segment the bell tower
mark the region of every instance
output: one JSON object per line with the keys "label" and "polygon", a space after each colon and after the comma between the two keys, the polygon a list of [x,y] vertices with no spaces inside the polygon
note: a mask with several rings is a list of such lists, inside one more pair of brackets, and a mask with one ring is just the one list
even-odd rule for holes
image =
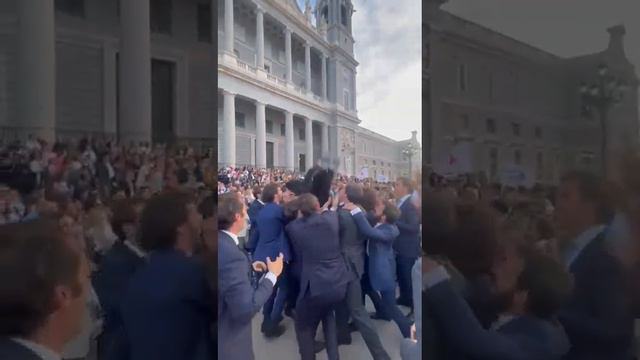
{"label": "bell tower", "polygon": [[354,41],[352,35],[352,16],[354,12],[353,4],[351,0],[318,0],[316,4],[316,28],[321,29],[326,29],[327,33],[327,40],[339,46],[348,53],[353,56],[353,47]]}

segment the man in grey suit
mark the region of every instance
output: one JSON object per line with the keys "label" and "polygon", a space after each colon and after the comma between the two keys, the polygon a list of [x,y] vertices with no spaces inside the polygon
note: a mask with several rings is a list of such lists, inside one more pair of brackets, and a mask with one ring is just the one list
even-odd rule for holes
{"label": "man in grey suit", "polygon": [[247,214],[245,205],[234,193],[222,195],[218,207],[218,227],[220,231],[218,235],[218,264],[219,290],[218,313],[218,358],[228,360],[253,360],[251,320],[268,299],[283,268],[283,257],[281,253],[274,262],[267,258],[267,264],[259,261],[253,263],[253,268],[257,271],[269,271],[258,283],[257,289],[252,287],[250,279],[251,269],[247,255],[240,248],[237,235],[245,227]]}
{"label": "man in grey suit", "polygon": [[[365,237],[360,234],[357,226],[348,210],[338,208],[340,243],[342,251],[354,279],[348,284],[346,297],[336,310],[336,318],[339,344],[351,344],[351,337],[348,322],[350,314],[356,327],[361,334],[374,360],[391,359],[383,346],[371,319],[362,302],[362,296],[361,279],[364,272],[364,264],[366,241]],[[338,195],[340,203],[350,202],[359,203],[363,195],[362,185],[357,184],[348,184],[340,190]]]}

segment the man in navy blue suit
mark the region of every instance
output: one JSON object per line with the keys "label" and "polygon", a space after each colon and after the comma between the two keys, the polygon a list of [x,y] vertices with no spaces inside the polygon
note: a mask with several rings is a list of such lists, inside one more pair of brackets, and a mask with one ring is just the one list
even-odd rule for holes
{"label": "man in navy blue suit", "polygon": [[507,309],[489,331],[484,329],[462,296],[454,290],[449,280],[449,275],[443,266],[438,264],[429,258],[423,258],[423,281],[426,287],[425,298],[426,304],[432,311],[442,333],[444,342],[457,350],[462,359],[523,360],[561,360],[569,350],[570,344],[564,331],[554,318],[564,302],[571,296],[571,279],[568,273],[558,261],[544,255],[532,253],[524,255],[524,265],[521,271],[504,275],[505,286],[510,288],[505,304]]}
{"label": "man in navy blue suit", "polygon": [[247,251],[251,252],[252,254],[255,249],[257,239],[255,235],[257,226],[257,219],[260,212],[265,206],[264,200],[262,200],[262,188],[257,184],[253,189],[253,194],[255,199],[250,205],[248,210],[248,214],[250,223],[248,238],[249,239],[246,244]]}
{"label": "man in navy blue suit", "polygon": [[226,194],[221,197],[218,207],[218,228],[220,229],[218,243],[218,276],[220,280],[219,284],[218,317],[218,359],[233,360],[254,360],[251,336],[251,320],[271,295],[278,276],[282,273],[283,257],[280,253],[274,262],[268,257],[266,263],[256,261],[253,265],[254,270],[268,271],[264,278],[259,282],[256,289],[251,286],[250,276],[251,268],[248,257],[239,247],[238,234],[244,228],[246,221],[246,206],[233,194]]}
{"label": "man in navy blue suit", "polygon": [[400,293],[397,303],[408,307],[413,307],[411,273],[414,263],[421,254],[421,248],[419,239],[420,223],[418,212],[412,201],[413,187],[411,180],[401,177],[396,180],[394,188],[394,194],[397,200],[397,207],[401,210],[401,215],[396,224],[399,230],[399,234],[393,245],[396,255],[397,274]]}
{"label": "man in navy blue suit", "polygon": [[608,209],[603,183],[597,176],[583,172],[573,172],[564,176],[559,188],[556,210],[558,229],[558,239],[561,243],[561,256],[564,263],[574,277],[575,285],[571,299],[561,312],[559,318],[568,333],[573,348],[566,359],[586,360],[595,359],[632,359],[633,319],[628,301],[628,293],[625,286],[623,270],[620,264],[607,247],[604,234],[605,226],[612,214]]}
{"label": "man in navy blue suit", "polygon": [[140,244],[149,253],[147,263],[137,271],[130,281],[121,304],[121,312],[128,349],[127,353],[130,360],[154,359],[158,360],[193,359],[204,359],[213,357],[209,326],[213,318],[213,302],[204,267],[192,256],[196,242],[200,235],[202,218],[192,200],[185,195],[178,193],[166,193],[151,199],[143,210],[140,223]]}
{"label": "man in navy blue suit", "polygon": [[98,271],[94,273],[93,280],[94,287],[105,315],[103,330],[99,340],[99,353],[101,359],[115,359],[124,338],[119,311],[119,305],[127,287],[128,282],[133,275],[145,262],[145,253],[139,246],[136,240],[138,217],[133,201],[127,200],[121,200],[112,206],[113,217],[111,223],[113,230],[119,239],[104,256],[100,264]]}
{"label": "man in navy blue suit", "polygon": [[[262,193],[265,206],[260,212],[256,222],[257,226],[254,230],[254,236],[257,240],[255,243],[255,250],[253,254],[253,260],[257,261],[266,262],[267,258],[275,258],[279,253],[283,253],[285,262],[290,261],[290,253],[288,241],[284,229],[286,222],[283,207],[279,204],[282,196],[282,192],[279,186],[275,182],[265,186]],[[263,311],[264,318],[261,328],[262,332],[268,337],[277,337],[283,334],[285,330],[284,326],[279,323],[283,320],[282,313],[284,309],[284,304],[288,290],[288,279],[286,275],[280,277],[269,300],[265,304]]]}

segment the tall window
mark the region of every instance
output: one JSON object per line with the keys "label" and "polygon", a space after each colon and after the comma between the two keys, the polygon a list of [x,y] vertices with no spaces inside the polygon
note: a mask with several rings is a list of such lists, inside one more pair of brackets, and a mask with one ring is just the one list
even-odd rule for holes
{"label": "tall window", "polygon": [[467,114],[463,114],[462,116],[461,114],[461,121],[462,129],[467,130],[470,128],[470,122],[469,117]]}
{"label": "tall window", "polygon": [[466,92],[468,87],[468,77],[467,68],[465,64],[460,64],[458,67],[458,72],[459,90],[462,92]]}
{"label": "tall window", "polygon": [[520,135],[520,124],[514,122],[513,124],[512,122],[512,131],[514,136],[519,137]]}
{"label": "tall window", "polygon": [[273,134],[273,121],[269,120],[266,120],[265,124],[266,126],[266,132],[270,134]]}
{"label": "tall window", "polygon": [[489,167],[490,167],[489,171],[491,179],[495,179],[497,178],[498,166],[498,150],[495,148],[491,148],[489,151]]}
{"label": "tall window", "polygon": [[64,13],[71,16],[80,17],[85,18],[85,0],[55,0],[55,9],[60,12]]}
{"label": "tall window", "polygon": [[241,128],[245,128],[245,115],[246,114],[237,112],[235,113],[236,127]]}
{"label": "tall window", "polygon": [[487,118],[486,121],[486,128],[487,132],[491,134],[495,134],[496,132],[496,126],[495,119],[491,118]]}
{"label": "tall window", "polygon": [[345,110],[349,111],[351,110],[350,101],[350,94],[348,90],[346,89],[344,89],[343,98],[344,96],[343,102],[344,100],[344,106]]}
{"label": "tall window", "polygon": [[514,152],[514,163],[517,165],[521,165],[522,161],[521,152],[519,149],[516,149]]}
{"label": "tall window", "polygon": [[490,73],[489,76],[488,87],[488,91],[489,99],[494,99],[494,77],[493,73]]}
{"label": "tall window", "polygon": [[197,23],[198,41],[202,42],[211,43],[212,41],[211,5],[210,3],[197,3]]}
{"label": "tall window", "polygon": [[171,35],[172,31],[172,4],[171,0],[150,0],[150,27],[152,32],[164,34]]}
{"label": "tall window", "polygon": [[538,152],[536,156],[536,174],[537,180],[541,180],[543,176],[543,154],[540,152]]}
{"label": "tall window", "polygon": [[280,127],[281,136],[286,136],[286,131],[285,124],[281,124]]}
{"label": "tall window", "polygon": [[341,6],[341,24],[346,27],[348,26],[347,8],[343,3]]}

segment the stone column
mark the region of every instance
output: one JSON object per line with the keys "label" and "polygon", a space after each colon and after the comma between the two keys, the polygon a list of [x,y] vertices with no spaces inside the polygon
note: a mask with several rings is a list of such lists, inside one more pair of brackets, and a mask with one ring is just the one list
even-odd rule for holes
{"label": "stone column", "polygon": [[18,114],[17,125],[23,128],[27,128],[35,136],[40,136],[52,142],[55,137],[55,118],[56,114],[55,97],[56,58],[55,51],[55,14],[53,1],[31,0],[21,0],[16,2],[19,17],[17,38],[18,50]]}
{"label": "stone column", "polygon": [[305,118],[305,125],[306,155],[305,159],[306,161],[306,169],[307,171],[314,166],[313,153],[313,121],[309,118]]}
{"label": "stone column", "polygon": [[120,65],[120,131],[122,140],[151,141],[152,120],[151,107],[151,66],[149,0],[132,1],[128,0],[121,0],[121,42]]}
{"label": "stone column", "polygon": [[256,168],[266,168],[266,133],[265,104],[258,101],[256,101]]}
{"label": "stone column", "polygon": [[294,153],[294,138],[293,117],[293,113],[289,112],[290,111],[285,111],[285,136],[286,162],[286,166],[288,170],[294,170],[295,166]]}
{"label": "stone column", "polygon": [[289,28],[285,28],[284,33],[285,31],[285,45],[286,71],[286,75],[287,79],[286,79],[288,83],[293,83],[292,74],[292,56],[291,31]]}
{"label": "stone column", "polygon": [[257,32],[256,36],[257,50],[257,61],[256,65],[259,70],[264,70],[264,13],[264,9],[258,5],[256,12],[257,17],[256,24]]}
{"label": "stone column", "polygon": [[327,99],[327,72],[326,67],[327,63],[326,62],[326,56],[323,52],[321,55],[321,62],[322,70],[321,68],[322,80],[322,99],[325,100]]}
{"label": "stone column", "polygon": [[236,150],[235,103],[235,94],[223,90],[224,98],[224,104],[223,135],[217,138],[223,140],[223,144],[221,162],[223,166],[235,166],[236,158]]}
{"label": "stone column", "polygon": [[[234,21],[233,0],[225,0],[224,25],[225,32],[224,37],[224,50],[230,54],[234,54]],[[134,2],[136,1],[126,0],[130,2]]]}
{"label": "stone column", "polygon": [[309,93],[312,91],[311,88],[311,57],[310,52],[311,46],[309,42],[305,42],[304,46],[305,48],[305,87],[307,92]]}
{"label": "stone column", "polygon": [[322,156],[326,158],[330,157],[329,156],[329,125],[325,123],[322,123]]}

